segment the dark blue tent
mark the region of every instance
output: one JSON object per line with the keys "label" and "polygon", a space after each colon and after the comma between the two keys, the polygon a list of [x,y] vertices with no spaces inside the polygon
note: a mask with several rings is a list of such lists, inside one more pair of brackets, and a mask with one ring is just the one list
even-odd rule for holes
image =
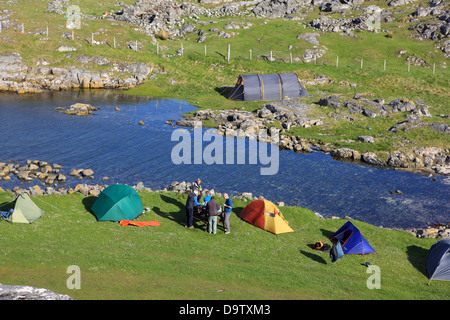
{"label": "dark blue tent", "polygon": [[427,268],[429,275],[429,279],[446,280],[450,280],[450,239],[445,239],[437,242],[431,247],[428,253],[427,258]]}
{"label": "dark blue tent", "polygon": [[330,237],[330,241],[334,242],[339,241],[341,244],[344,254],[363,254],[376,253],[376,252],[365,239],[359,230],[349,221],[348,221],[337,231]]}
{"label": "dark blue tent", "polygon": [[283,74],[277,73],[278,74],[260,75],[240,75],[238,78],[235,86],[229,95],[227,99],[248,101],[255,100],[281,100],[301,97],[309,95],[308,93],[302,85],[296,73]]}

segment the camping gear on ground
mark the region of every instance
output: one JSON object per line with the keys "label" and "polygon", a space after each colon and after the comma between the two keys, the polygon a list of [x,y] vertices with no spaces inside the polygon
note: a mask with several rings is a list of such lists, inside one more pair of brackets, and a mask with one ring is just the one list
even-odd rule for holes
{"label": "camping gear on ground", "polygon": [[309,95],[308,93],[302,85],[296,73],[283,74],[277,73],[278,74],[260,75],[239,75],[235,86],[232,90],[227,99],[248,101],[255,100],[281,100],[306,96]]}
{"label": "camping gear on ground", "polygon": [[344,254],[340,241],[335,241],[330,251],[330,256],[332,263],[336,262],[336,261],[344,256]]}
{"label": "camping gear on ground", "polygon": [[12,208],[8,211],[0,211],[1,215],[2,218],[6,220],[14,211],[14,209]]}
{"label": "camping gear on ground", "polygon": [[38,219],[45,211],[41,209],[35,204],[27,193],[20,193],[13,202],[15,207],[7,211],[3,211],[1,215],[6,220],[10,222],[17,223],[31,223]]}
{"label": "camping gear on ground", "polygon": [[285,233],[294,231],[289,225],[280,211],[273,203],[265,199],[261,199],[253,201],[249,204],[243,209],[239,215],[239,217],[248,222],[267,231],[277,234]]}
{"label": "camping gear on ground", "polygon": [[99,221],[110,221],[133,220],[143,212],[143,205],[140,197],[136,191],[130,186],[120,184],[116,184],[108,187],[101,192],[91,209]]}
{"label": "camping gear on ground", "polygon": [[360,231],[349,221],[348,221],[337,231],[328,239],[334,243],[338,241],[341,244],[344,254],[363,254],[376,253],[376,252],[365,239]]}
{"label": "camping gear on ground", "polygon": [[321,241],[319,241],[314,244],[309,245],[313,248],[313,249],[323,251],[327,251],[331,249],[331,247],[330,245],[325,243],[325,244]]}
{"label": "camping gear on ground", "polygon": [[152,226],[160,226],[160,225],[159,221],[155,220],[156,221],[137,221],[125,220],[121,220],[120,223],[121,226],[127,226],[129,225],[141,227]]}
{"label": "camping gear on ground", "polygon": [[432,246],[428,252],[427,259],[427,268],[429,276],[429,279],[444,280],[450,280],[450,239],[444,239],[437,242]]}

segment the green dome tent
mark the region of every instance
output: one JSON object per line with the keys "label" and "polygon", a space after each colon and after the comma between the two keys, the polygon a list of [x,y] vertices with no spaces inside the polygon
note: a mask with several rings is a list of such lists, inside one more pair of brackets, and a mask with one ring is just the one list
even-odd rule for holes
{"label": "green dome tent", "polygon": [[133,220],[143,212],[143,205],[140,197],[134,189],[127,185],[115,184],[117,185],[112,185],[103,190],[101,194],[98,197],[91,209],[99,221],[110,221]]}
{"label": "green dome tent", "polygon": [[20,193],[13,202],[14,206],[13,210],[9,211],[4,217],[7,221],[14,223],[31,223],[38,219],[45,212],[37,206],[31,199],[27,193]]}

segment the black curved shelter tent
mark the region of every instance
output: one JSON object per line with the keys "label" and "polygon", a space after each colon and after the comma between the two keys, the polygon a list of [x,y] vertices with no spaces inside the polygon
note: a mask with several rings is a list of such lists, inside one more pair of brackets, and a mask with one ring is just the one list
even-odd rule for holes
{"label": "black curved shelter tent", "polygon": [[255,100],[284,100],[284,99],[300,97],[309,95],[303,86],[302,86],[296,73],[283,74],[277,73],[278,74],[262,75],[240,75],[235,86],[229,95],[227,99],[248,101]]}
{"label": "black curved shelter tent", "polygon": [[447,280],[450,281],[450,239],[444,239],[440,240],[433,245],[428,252],[427,257],[427,268],[429,275],[429,279]]}

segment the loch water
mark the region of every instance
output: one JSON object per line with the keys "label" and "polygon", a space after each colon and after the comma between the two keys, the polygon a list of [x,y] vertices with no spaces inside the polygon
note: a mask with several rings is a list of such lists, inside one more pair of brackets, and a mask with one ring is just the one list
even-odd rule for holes
{"label": "loch water", "polygon": [[[173,148],[180,142],[170,140],[174,131],[181,128],[166,124],[166,120],[177,120],[185,113],[196,109],[187,102],[175,99],[151,99],[147,97],[137,97],[110,91],[74,91],[24,95],[0,94],[0,144],[1,148],[0,161],[25,164],[27,159],[44,161],[64,165],[61,171],[68,178],[61,186],[74,186],[80,183],[97,184],[111,184],[118,183],[134,185],[140,182],[153,189],[161,189],[174,181],[194,181],[198,176],[202,179],[204,187],[233,195],[244,192],[250,192],[255,196],[262,196],[274,202],[283,201],[286,205],[306,207],[326,217],[351,217],[374,225],[395,228],[423,227],[430,223],[448,223],[450,219],[450,178],[441,176],[431,177],[424,175],[334,160],[330,155],[316,151],[306,154],[280,150],[277,174],[271,175],[261,175],[261,167],[268,167],[260,162],[256,164],[205,164],[174,164],[171,156]],[[89,117],[68,116],[56,108],[66,108],[77,102],[88,103],[101,109]],[[30,182],[21,182],[13,175],[11,181],[0,180],[0,186],[7,190],[19,186],[26,188],[36,184],[42,186],[42,182],[36,179]],[[68,175],[71,168],[94,170],[94,179],[79,180]],[[230,138],[237,147],[237,139],[218,136],[224,143]],[[247,158],[252,151],[246,139]],[[268,144],[258,143],[257,148],[267,148]],[[183,128],[192,135],[192,128]],[[208,142],[203,142],[203,148],[208,147]],[[402,194],[392,193],[399,189]]]}

